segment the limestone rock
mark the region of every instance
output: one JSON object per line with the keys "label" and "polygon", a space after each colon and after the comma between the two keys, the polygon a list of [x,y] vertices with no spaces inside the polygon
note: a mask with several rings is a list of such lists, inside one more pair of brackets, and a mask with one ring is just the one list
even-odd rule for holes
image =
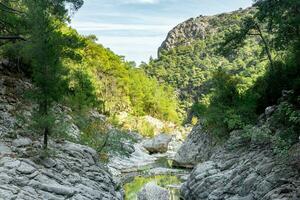
{"label": "limestone rock", "polygon": [[16,147],[23,147],[28,146],[32,144],[32,140],[30,138],[22,137],[23,138],[19,138],[12,141],[12,145]]}
{"label": "limestone rock", "polygon": [[0,142],[0,155],[3,154],[3,155],[6,154],[10,154],[11,153],[11,149],[6,145],[5,144]]}
{"label": "limestone rock", "polygon": [[[293,200],[299,199],[299,195],[297,192],[300,188],[298,172],[291,165],[277,162],[271,150],[266,147],[244,148],[240,147],[232,149],[225,147],[229,145],[227,143],[222,150],[214,152],[208,161],[201,163],[197,165],[181,188],[181,193],[186,200],[217,200],[221,199],[238,200],[256,200],[254,199],[268,200],[279,199],[277,200],[289,199]],[[234,139],[229,139],[228,142],[236,141],[238,143],[243,143],[237,141],[238,139],[235,134],[231,134]]]}
{"label": "limestone rock", "polygon": [[235,12],[242,12],[246,14],[252,9],[250,7],[249,9],[239,10],[240,11],[235,11],[232,13],[226,13],[213,16],[203,16],[201,15],[197,17],[193,18],[191,18],[179,24],[170,31],[167,36],[165,40],[160,47],[159,50],[158,54],[160,55],[161,51],[164,50],[169,50],[179,46],[190,45],[193,41],[198,40],[204,40],[207,36],[212,35],[216,33],[220,27],[219,28],[219,23],[216,23],[216,21],[223,22],[225,18],[224,17],[224,16],[232,14]]}
{"label": "limestone rock", "polygon": [[[0,199],[7,200],[51,200],[62,200],[66,199],[79,200],[89,200],[93,199],[110,200],[123,200],[123,192],[113,179],[111,174],[104,165],[99,162],[97,152],[93,149],[89,147],[70,142],[58,142],[52,141],[50,136],[49,147],[50,157],[42,160],[37,152],[41,152],[41,147],[40,138],[33,141],[28,138],[20,137],[14,140],[12,138],[18,137],[22,133],[26,133],[30,118],[29,118],[35,106],[28,102],[24,103],[21,95],[27,89],[32,87],[29,81],[22,77],[22,73],[17,75],[10,68],[1,70],[2,64],[0,60],[0,163]],[[72,123],[71,115],[67,115],[70,109],[61,106],[57,106],[57,112],[64,114],[66,121]],[[16,112],[26,113],[24,122],[17,119]],[[72,133],[76,133],[76,127],[70,129]]]}
{"label": "limestone rock", "polygon": [[164,134],[160,134],[152,139],[146,140],[143,144],[144,148],[148,150],[151,153],[163,153],[167,152],[169,143],[171,142],[172,138],[172,136]]}
{"label": "limestone rock", "polygon": [[177,166],[189,168],[193,168],[193,166],[200,162],[202,162],[208,160],[212,154],[215,149],[216,148],[210,135],[204,131],[203,130],[201,124],[197,124],[193,129],[186,139],[183,144],[177,152],[174,159],[174,165]]}
{"label": "limestone rock", "polygon": [[18,199],[22,200],[55,199],[71,199],[75,200],[90,199],[100,199],[119,200],[123,199],[122,191],[119,191],[116,184],[112,178],[111,174],[94,158],[96,154],[94,150],[85,146],[69,142],[57,144],[52,141],[50,147],[52,151],[55,150],[55,157],[40,160],[35,163],[28,158],[24,159],[24,158],[11,157],[7,155],[0,157],[0,199]]}
{"label": "limestone rock", "polygon": [[154,183],[148,183],[139,191],[138,196],[138,200],[169,200],[169,195],[170,197],[169,191],[163,188],[158,186]]}
{"label": "limestone rock", "polygon": [[24,162],[21,162],[20,166],[17,168],[17,171],[23,174],[29,174],[33,173],[36,169],[32,166]]}

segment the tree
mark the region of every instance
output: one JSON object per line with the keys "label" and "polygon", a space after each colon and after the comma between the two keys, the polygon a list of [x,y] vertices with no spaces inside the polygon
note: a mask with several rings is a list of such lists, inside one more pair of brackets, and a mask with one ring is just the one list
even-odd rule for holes
{"label": "tree", "polygon": [[[44,148],[47,148],[48,140],[48,136],[55,120],[51,113],[51,108],[54,102],[59,101],[63,97],[68,86],[64,77],[66,74],[66,69],[63,64],[62,59],[64,57],[75,57],[74,53],[70,49],[75,46],[70,45],[75,41],[73,37],[64,35],[61,30],[64,23],[68,19],[66,13],[67,11],[64,6],[65,1],[35,0],[27,0],[26,5],[28,10],[26,15],[27,19],[28,27],[32,27],[28,31],[30,38],[29,52],[32,63],[32,73],[33,81],[36,87],[33,93],[32,97],[38,104],[38,122],[39,128],[43,130],[44,140]],[[79,8],[78,1],[74,1],[74,6],[77,10]]]}
{"label": "tree", "polygon": [[22,10],[22,5],[25,5],[20,1],[19,1],[0,0],[0,14],[1,12],[0,19],[0,46],[8,42],[14,42],[17,40],[24,40],[24,37],[20,34],[24,29],[24,18],[25,14]]}
{"label": "tree", "polygon": [[246,17],[242,22],[238,30],[231,32],[226,36],[224,41],[221,44],[221,46],[219,50],[222,54],[227,54],[227,53],[237,49],[245,45],[245,43],[244,43],[248,36],[260,37],[261,41],[262,41],[265,52],[266,53],[271,66],[273,69],[274,64],[269,44],[262,28],[263,25],[260,25],[255,18],[251,16],[252,17]]}
{"label": "tree", "polygon": [[281,50],[286,48],[290,45],[294,45],[299,42],[300,38],[300,1],[296,0],[255,0],[255,6],[259,9],[255,17],[260,23],[265,23],[267,26],[267,31],[272,34],[273,34],[274,38],[273,39],[276,50]]}

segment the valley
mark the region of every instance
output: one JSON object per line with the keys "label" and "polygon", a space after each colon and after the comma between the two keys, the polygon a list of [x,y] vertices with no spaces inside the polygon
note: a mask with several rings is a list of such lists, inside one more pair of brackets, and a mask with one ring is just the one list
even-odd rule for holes
{"label": "valley", "polygon": [[[300,18],[298,1],[255,0],[252,7],[225,13],[191,18],[177,25],[169,32],[159,48],[157,57],[137,65],[100,44],[95,35],[83,35],[69,25],[73,15],[85,4],[83,0],[63,0],[51,1],[37,0],[15,1],[0,0],[0,195],[0,200],[193,200],[300,200],[300,55]],[[161,1],[149,3],[156,5]]]}

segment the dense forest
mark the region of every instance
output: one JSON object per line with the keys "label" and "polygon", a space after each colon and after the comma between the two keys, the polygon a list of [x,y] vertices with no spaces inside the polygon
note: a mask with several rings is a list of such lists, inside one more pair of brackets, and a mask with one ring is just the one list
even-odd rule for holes
{"label": "dense forest", "polygon": [[282,1],[268,0],[256,0],[252,8],[212,17],[203,17],[210,24],[209,33],[203,38],[194,39],[170,49],[160,49],[158,59],[151,59],[148,64],[144,63],[139,67],[98,44],[95,36],[82,36],[69,26],[71,15],[83,5],[83,0],[28,0],[16,1],[0,0],[0,7],[0,54],[1,58],[17,65],[30,77],[36,88],[28,92],[28,97],[39,106],[34,119],[36,127],[44,133],[46,147],[47,139],[55,120],[50,109],[57,103],[67,105],[79,113],[92,108],[108,116],[114,116],[123,111],[135,116],[150,115],[160,119],[177,123],[195,123],[199,121],[219,139],[226,138],[232,130],[241,129],[255,123],[257,118],[267,106],[276,104],[284,91],[291,91],[293,94],[289,102],[280,106],[276,123],[289,128],[280,138],[286,138],[289,145],[297,141],[299,122],[298,102],[299,88],[299,66],[300,26],[299,1],[295,0]]}

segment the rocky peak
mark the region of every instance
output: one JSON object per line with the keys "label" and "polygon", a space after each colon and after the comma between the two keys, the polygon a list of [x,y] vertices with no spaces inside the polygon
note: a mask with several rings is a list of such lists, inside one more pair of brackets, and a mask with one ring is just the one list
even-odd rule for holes
{"label": "rocky peak", "polygon": [[158,55],[163,50],[169,50],[178,46],[191,44],[191,42],[198,39],[205,40],[207,36],[215,33],[220,29],[222,29],[219,22],[221,22],[222,26],[226,26],[226,24],[231,25],[233,24],[228,16],[237,14],[241,14],[243,15],[248,13],[254,10],[253,8],[249,8],[244,10],[242,9],[228,13],[221,14],[212,16],[205,16],[201,15],[195,18],[191,18],[181,23],[175,27],[168,33],[167,37],[158,50]]}
{"label": "rocky peak", "polygon": [[159,51],[163,50],[169,50],[177,46],[182,45],[188,45],[190,41],[194,40],[195,39],[205,39],[206,36],[209,32],[209,26],[208,19],[211,17],[200,16],[196,18],[191,18],[184,22],[178,25],[169,32],[167,37],[165,41],[164,41],[159,49]]}

